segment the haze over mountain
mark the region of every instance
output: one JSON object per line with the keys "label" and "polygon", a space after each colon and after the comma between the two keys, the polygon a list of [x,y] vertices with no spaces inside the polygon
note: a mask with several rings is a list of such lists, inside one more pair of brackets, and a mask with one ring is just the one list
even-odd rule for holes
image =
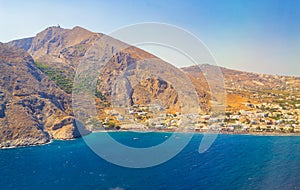
{"label": "haze over mountain", "polygon": [[[185,102],[187,106],[193,107],[196,98],[202,113],[209,113],[212,101],[217,98],[212,96],[206,77],[209,72],[213,83],[219,86],[220,91],[225,91],[220,82],[224,80],[226,90],[227,110],[231,111],[242,109],[246,102],[266,102],[272,100],[255,96],[256,92],[267,94],[277,91],[289,94],[298,93],[300,88],[300,79],[296,77],[279,76],[251,73],[227,69],[209,65],[200,65],[179,69],[140,49],[103,34],[91,32],[80,27],[75,27],[71,29],[65,29],[58,27],[49,27],[34,37],[17,40],[0,45],[1,76],[0,81],[1,89],[0,96],[0,147],[18,146],[36,144],[42,144],[48,142],[53,138],[60,139],[67,139],[80,136],[75,125],[71,105],[71,94],[74,77],[77,67],[87,61],[100,60],[103,64],[96,68],[101,71],[95,80],[97,81],[96,97],[95,97],[99,118],[107,118],[106,110],[110,109],[114,100],[126,99],[125,105],[161,104],[169,112],[181,111],[185,109],[181,102]],[[118,86],[120,93],[116,93],[116,84],[119,84],[120,76],[126,79],[123,86]],[[213,72],[220,68],[224,76],[218,76]],[[91,57],[93,50],[97,52],[96,56]],[[185,100],[181,99],[180,93],[184,94]],[[192,88],[197,94],[188,91]]]}

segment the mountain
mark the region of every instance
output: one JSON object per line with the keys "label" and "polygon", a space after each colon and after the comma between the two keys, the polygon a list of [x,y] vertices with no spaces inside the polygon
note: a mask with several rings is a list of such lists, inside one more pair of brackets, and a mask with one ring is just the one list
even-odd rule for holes
{"label": "mountain", "polygon": [[74,118],[70,109],[70,97],[63,91],[37,68],[31,56],[23,50],[0,43],[0,128],[0,147],[22,146],[48,143],[52,138],[59,139],[68,139],[80,136]]}
{"label": "mountain", "polygon": [[[112,92],[112,88],[118,77],[116,77],[121,75],[131,67],[143,60],[150,59],[158,65],[159,64],[164,65],[164,69],[176,70],[172,65],[161,60],[153,55],[133,46],[130,46],[118,40],[103,34],[90,32],[80,27],[75,27],[72,29],[65,29],[58,27],[49,27],[32,38],[16,40],[8,43],[9,46],[18,47],[27,51],[33,58],[39,67],[43,70],[50,70],[50,72],[58,72],[60,78],[64,78],[65,83],[71,83],[73,81],[76,70],[81,61],[87,57],[86,52],[97,42],[100,46],[102,58],[107,58],[106,62],[101,71],[98,81],[102,81],[97,88],[101,93],[99,101],[100,107],[106,107],[110,99]],[[133,99],[137,100],[137,97],[143,97],[145,96],[139,93],[144,93],[143,88],[153,88],[155,91],[160,92],[158,98],[168,99],[172,100],[165,106],[171,109],[176,109],[180,106],[176,103],[176,93],[169,90],[170,86],[164,86],[165,81],[153,78],[151,84],[147,84],[147,87],[139,85],[135,87],[129,86],[127,90],[129,94],[132,91]],[[150,93],[147,98],[139,98],[138,103],[145,103],[157,98],[158,93]],[[68,93],[72,92],[69,88],[62,85],[58,85]],[[145,75],[151,74],[145,70],[144,70]],[[132,80],[136,80],[133,75],[131,75]],[[150,80],[145,79],[144,84],[145,86],[145,82]],[[102,43],[98,41],[102,39]],[[163,91],[167,91],[164,93],[160,93]],[[132,105],[134,103],[131,99]]]}
{"label": "mountain", "polygon": [[[164,70],[172,70],[172,66],[151,54],[133,46],[131,46],[103,34],[91,32],[81,27],[75,27],[72,29],[65,29],[58,27],[49,27],[32,38],[17,40],[7,43],[11,46],[19,47],[25,50],[33,57],[36,62],[43,64],[43,66],[49,67],[51,71],[59,71],[59,75],[67,81],[68,87],[60,85],[67,93],[71,92],[70,86],[72,85],[73,78],[77,68],[81,61],[86,59],[86,52],[96,43],[100,44],[99,39],[102,41],[98,48],[101,49],[101,54],[102,58],[107,58],[105,67],[104,65],[97,80],[102,82],[98,84],[99,97],[103,100],[98,100],[99,107],[105,108],[109,104],[112,93],[112,87],[120,75],[128,73],[130,69],[143,60],[150,60],[158,65],[163,65]],[[276,90],[288,92],[296,91],[300,88],[299,77],[294,77],[260,74],[238,71],[221,67],[224,79],[224,84],[226,89],[227,101],[228,106],[234,110],[243,107],[244,103],[249,101],[260,102],[262,101],[260,96],[254,97],[253,92],[263,91],[261,93],[268,91],[276,91]],[[211,65],[201,65],[199,66],[192,66],[182,69],[188,76],[195,87],[199,98],[198,100],[203,111],[208,112],[211,96],[207,82],[203,73],[213,73],[217,68]],[[153,92],[161,92],[163,85],[165,81],[154,79],[146,79],[134,87],[129,86],[127,91],[131,104],[137,103],[142,104],[148,103],[159,96]],[[180,108],[177,95],[172,90],[162,89],[167,92],[160,93],[159,99],[170,100],[165,106],[177,111]],[[210,77],[217,82],[223,80],[220,76]],[[131,73],[131,80],[136,80],[135,75]],[[146,76],[150,74],[147,70],[144,70]],[[151,93],[147,93],[149,89],[153,89]],[[99,111],[104,115],[106,113]]]}
{"label": "mountain", "polygon": [[[83,125],[77,126],[71,108],[71,94],[74,77],[78,65],[85,59],[89,59],[88,50],[93,48],[93,44],[101,40],[100,49],[102,57],[97,56],[92,58],[97,59],[107,57],[100,73],[96,78],[97,82],[97,93],[95,97],[100,118],[105,118],[109,116],[106,111],[110,109],[113,95],[114,85],[119,81],[118,76],[125,75],[129,82],[125,89],[121,89],[123,93],[127,95],[129,105],[156,103],[159,99],[165,101],[162,106],[174,111],[179,109],[178,95],[172,84],[156,76],[150,77],[151,72],[143,69],[145,65],[152,66],[152,70],[158,74],[162,71],[170,71],[167,75],[173,83],[185,90],[186,86],[175,77],[182,75],[181,71],[173,66],[142,50],[102,34],[91,32],[79,27],[71,29],[65,29],[58,27],[49,27],[35,36],[35,37],[17,40],[2,45],[0,54],[1,60],[1,93],[0,120],[1,132],[0,147],[22,146],[47,143],[52,139],[69,139],[79,137],[79,129],[85,134],[89,133]],[[144,61],[146,59],[151,60],[151,64],[147,65]],[[139,83],[129,83],[138,79]],[[144,94],[151,89],[151,93]]]}
{"label": "mountain", "polygon": [[[251,109],[246,105],[250,103],[256,104],[271,103],[280,104],[283,109],[292,109],[300,105],[300,77],[295,77],[259,74],[234,70],[205,64],[192,66],[179,69],[149,53],[120,41],[104,34],[92,32],[80,27],[75,27],[71,29],[64,29],[60,27],[50,27],[33,37],[12,41],[6,44],[1,44],[1,87],[0,126],[6,126],[1,128],[1,146],[8,146],[47,143],[51,138],[66,139],[80,136],[77,128],[84,129],[82,125],[76,127],[71,106],[71,94],[75,75],[77,71],[83,76],[89,76],[87,83],[81,84],[80,89],[93,84],[97,84],[94,97],[98,116],[104,126],[115,127],[121,123],[122,117],[117,120],[112,108],[130,108],[129,112],[134,112],[137,117],[138,121],[147,122],[152,116],[151,106],[156,106],[168,113],[174,114],[178,112],[195,113],[197,106],[201,108],[200,112],[204,114],[210,114],[212,104],[218,99],[226,102],[226,112],[233,112]],[[82,104],[86,109],[90,107],[86,100],[82,98]],[[215,93],[219,93],[219,97],[211,93],[211,85],[215,86]],[[81,120],[91,131],[94,128],[87,125],[90,121]],[[289,105],[283,105],[285,99],[289,99]],[[86,71],[81,73],[80,68]],[[14,113],[19,113],[17,118]]]}
{"label": "mountain", "polygon": [[35,37],[11,41],[7,45],[21,48],[27,51],[34,59],[37,62],[47,63],[52,68],[63,70],[66,74],[67,77],[72,76],[70,73],[73,73],[76,66],[78,64],[79,58],[83,56],[86,50],[93,40],[95,38],[100,37],[100,34],[96,34],[79,27],[76,27],[71,30],[58,27],[50,27],[37,34]]}

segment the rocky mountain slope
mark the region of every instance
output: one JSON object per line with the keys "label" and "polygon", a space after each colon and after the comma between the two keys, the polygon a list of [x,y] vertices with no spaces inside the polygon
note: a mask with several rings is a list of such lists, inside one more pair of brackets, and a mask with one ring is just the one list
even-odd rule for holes
{"label": "rocky mountain slope", "polygon": [[[165,69],[173,67],[173,66],[138,48],[126,44],[103,34],[95,33],[91,32],[79,27],[75,27],[72,29],[65,29],[58,27],[50,27],[39,33],[33,38],[17,40],[8,43],[8,45],[21,48],[25,50],[33,57],[36,62],[41,64],[45,67],[49,67],[53,71],[59,71],[59,75],[63,78],[67,77],[71,81],[72,81],[79,63],[87,57],[86,52],[96,43],[98,43],[101,50],[101,58],[106,59],[105,62],[98,77],[99,84],[97,87],[99,94],[98,102],[100,107],[104,107],[109,104],[113,86],[120,75],[124,74],[131,66],[136,66],[138,62],[147,59],[154,59],[159,64],[166,65]],[[177,95],[174,93],[166,89],[166,93],[160,93],[159,99],[168,97],[175,100]],[[133,91],[134,97],[143,97],[140,90],[142,84],[136,86],[137,89],[134,91],[134,87],[130,87],[129,91]],[[139,98],[136,103],[145,103],[157,98],[154,93],[148,98]],[[150,86],[158,91],[158,87],[162,91],[164,87],[170,88],[166,86],[152,82]],[[178,103],[174,106],[174,101],[167,104],[166,107],[177,108],[179,107]],[[165,83],[167,81],[148,78],[147,80]],[[144,72],[149,75],[150,73],[145,70]],[[98,41],[102,39],[102,43]]]}
{"label": "rocky mountain slope", "polygon": [[[53,103],[53,99],[46,98],[50,105],[56,106],[57,116],[52,118],[72,118],[71,113],[69,97],[72,91],[73,82],[76,70],[81,65],[96,62],[100,64],[92,68],[85,74],[94,74],[92,80],[97,84],[95,94],[98,116],[104,120],[108,117],[107,111],[113,106],[119,106],[124,99],[126,106],[158,104],[169,112],[182,111],[183,107],[178,90],[185,91],[186,95],[186,104],[193,104],[195,98],[203,113],[209,113],[212,102],[217,98],[212,95],[206,77],[210,78],[212,84],[217,85],[217,89],[226,92],[226,104],[228,112],[247,108],[246,103],[261,103],[274,101],[274,97],[281,99],[288,96],[299,95],[300,79],[296,77],[270,75],[245,72],[208,65],[199,65],[178,69],[149,53],[103,34],[91,32],[80,27],[75,27],[71,29],[65,29],[58,27],[49,27],[34,37],[12,41],[6,45],[25,50],[35,60],[30,59],[31,67],[48,81],[56,91],[50,97],[57,97],[57,101],[62,99],[66,102],[62,105]],[[48,120],[42,116],[41,120],[36,119],[42,127],[41,131],[55,138],[72,138],[68,130],[58,133],[53,131],[53,122],[48,125]],[[47,111],[41,113],[35,111],[29,115],[48,115]],[[39,94],[50,90],[43,86],[42,90],[34,89]],[[17,92],[21,87],[10,87],[6,83],[4,88],[10,88]],[[192,93],[188,94],[192,87],[197,93],[196,99]],[[222,71],[223,77],[215,74],[218,69]],[[4,106],[0,107],[0,116],[4,114]],[[62,120],[63,124],[73,122],[68,120]],[[17,56],[21,51],[13,48]],[[20,60],[20,62],[28,63],[25,60]],[[26,83],[21,80],[21,84]],[[34,104],[30,101],[29,105]],[[59,129],[68,129],[62,127]]]}
{"label": "rocky mountain slope", "polygon": [[48,143],[52,138],[59,139],[68,139],[80,136],[70,109],[70,97],[63,91],[37,68],[31,56],[23,50],[0,43],[0,147],[22,146]]}
{"label": "rocky mountain slope", "polygon": [[35,37],[11,41],[7,45],[21,48],[27,51],[34,59],[37,62],[45,63],[50,66],[54,69],[63,70],[67,77],[72,77],[80,58],[84,55],[86,50],[90,46],[94,39],[101,36],[100,34],[93,33],[82,28],[76,27],[71,30],[58,27],[50,27],[37,34]]}
{"label": "rocky mountain slope", "polygon": [[[19,47],[27,51],[33,57],[36,62],[42,63],[54,70],[59,70],[61,75],[68,78],[72,81],[77,67],[81,60],[85,58],[86,53],[95,43],[99,43],[99,39],[105,39],[99,47],[102,51],[101,56],[107,59],[99,75],[99,84],[97,88],[103,101],[105,99],[109,102],[112,91],[112,87],[116,81],[118,76],[124,74],[127,70],[143,60],[154,60],[163,65],[168,69],[170,65],[150,54],[138,48],[127,45],[117,40],[103,34],[95,33],[86,30],[80,27],[75,27],[72,29],[65,29],[58,27],[50,27],[31,38],[17,40],[7,43],[11,46]],[[242,106],[242,103],[249,101],[260,101],[258,97],[251,97],[252,91],[266,91],[275,90],[291,92],[300,88],[299,78],[295,77],[277,76],[251,73],[222,68],[227,95],[227,102],[230,106],[237,107]],[[202,109],[208,112],[209,103],[211,96],[208,85],[203,74],[204,71],[212,73],[216,67],[209,65],[202,65],[200,66],[193,66],[183,69],[187,74],[195,87],[199,97],[199,101]],[[136,103],[143,104],[154,99],[154,93],[146,93],[145,88],[158,89],[165,85],[159,84],[155,84],[156,79],[146,79],[143,84],[135,85],[137,90],[131,89],[133,97]],[[171,99],[176,100],[176,95],[167,89],[168,93],[161,93],[160,98],[172,96]],[[108,103],[104,104],[100,99],[99,103],[100,107],[105,107]],[[221,80],[220,76],[215,76],[216,83]],[[175,104],[173,100],[167,107]],[[153,81],[146,85],[145,81]],[[178,104],[172,108],[179,108]],[[132,99],[130,103],[134,104]],[[163,84],[165,81],[160,80]],[[150,74],[145,70],[146,74]]]}
{"label": "rocky mountain slope", "polygon": [[[275,101],[276,97],[279,99],[284,98],[290,96],[296,96],[300,95],[300,77],[284,76],[273,75],[265,74],[260,74],[248,72],[239,71],[220,67],[223,74],[224,79],[224,83],[226,91],[226,98],[227,110],[234,111],[248,108],[244,105],[248,102],[257,103],[270,103]],[[211,69],[216,66],[208,65],[201,65],[197,66],[192,66],[182,69],[187,72],[189,76],[194,83],[196,89],[202,89],[205,93],[206,97],[203,96],[202,99],[206,101],[210,101],[210,93],[202,71]],[[217,80],[222,80],[216,76],[212,78],[214,78]]]}
{"label": "rocky mountain slope", "polygon": [[[0,60],[1,67],[0,71],[1,75],[0,124],[0,147],[22,146],[47,143],[52,139],[70,139],[80,136],[79,130],[84,133],[88,133],[82,125],[76,126],[72,111],[70,97],[71,97],[72,83],[77,67],[83,59],[88,59],[88,50],[105,35],[103,34],[94,33],[79,27],[71,29],[63,29],[59,27],[50,27],[45,30],[37,34],[35,37],[12,41],[6,44],[1,44]],[[106,35],[105,41],[100,42],[100,50],[103,57],[94,57],[94,59],[104,58],[104,64],[98,77],[96,96],[95,97],[100,117],[106,117],[105,108],[110,109],[114,85],[119,81],[118,76],[126,75],[127,79],[132,82],[125,89],[128,93],[128,101],[131,105],[136,104],[142,104],[157,103],[156,100],[161,99],[166,101],[163,106],[167,109],[179,109],[179,104],[178,95],[175,91],[172,84],[156,76],[150,77],[151,73],[143,69],[145,64],[142,60],[147,59],[152,60],[152,66],[160,65],[156,72],[163,70],[180,72],[180,70],[148,53],[135,47],[130,46]],[[144,79],[136,83],[133,82],[142,79],[137,77],[138,76]],[[171,73],[170,78],[177,79]],[[146,91],[152,91],[145,96]],[[179,80],[174,82],[180,84]]]}

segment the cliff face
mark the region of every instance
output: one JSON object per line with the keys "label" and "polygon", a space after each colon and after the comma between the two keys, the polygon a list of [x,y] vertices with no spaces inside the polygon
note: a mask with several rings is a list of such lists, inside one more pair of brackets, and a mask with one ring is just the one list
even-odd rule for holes
{"label": "cliff face", "polygon": [[59,88],[46,76],[37,68],[31,56],[26,51],[0,44],[0,147],[22,146],[38,144],[43,144],[50,141],[51,138],[64,139],[69,139],[79,136],[76,125],[69,108],[70,104],[70,99],[66,93]]}

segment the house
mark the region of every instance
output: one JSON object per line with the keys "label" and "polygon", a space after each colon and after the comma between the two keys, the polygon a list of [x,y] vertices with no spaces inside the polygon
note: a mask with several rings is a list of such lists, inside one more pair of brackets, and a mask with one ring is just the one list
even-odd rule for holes
{"label": "house", "polygon": [[143,116],[147,115],[147,112],[142,112],[144,111],[140,112],[137,112],[138,116]]}
{"label": "house", "polygon": [[117,119],[119,121],[124,121],[124,117],[122,116],[118,116]]}
{"label": "house", "polygon": [[105,113],[111,116],[117,116],[120,114],[115,110],[105,110]]}
{"label": "house", "polygon": [[250,123],[250,125],[258,125],[259,123],[259,121],[255,120],[251,120]]}
{"label": "house", "polygon": [[250,127],[246,125],[242,125],[242,129],[243,131],[247,131],[251,128]]}
{"label": "house", "polygon": [[161,124],[157,124],[156,126],[155,124],[155,128],[160,129],[165,129],[167,127]]}
{"label": "house", "polygon": [[206,120],[209,120],[210,119],[210,115],[203,115],[199,118]]}
{"label": "house", "polygon": [[235,128],[234,130],[234,127],[231,126],[226,128],[228,132],[234,132]]}
{"label": "house", "polygon": [[299,125],[294,127],[294,132],[296,133],[300,133],[300,126]]}
{"label": "house", "polygon": [[230,115],[230,119],[238,120],[240,117],[240,115]]}
{"label": "house", "polygon": [[244,116],[250,115],[254,113],[251,111],[240,110],[239,113]]}

